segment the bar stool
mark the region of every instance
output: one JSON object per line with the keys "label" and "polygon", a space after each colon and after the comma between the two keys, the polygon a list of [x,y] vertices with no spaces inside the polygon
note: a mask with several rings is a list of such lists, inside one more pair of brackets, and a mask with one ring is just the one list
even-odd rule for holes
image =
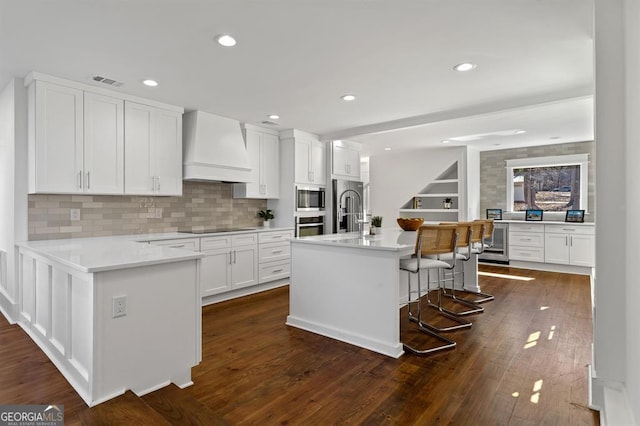
{"label": "bar stool", "polygon": [[[456,297],[455,280],[456,276],[461,276],[463,291],[465,291],[464,286],[465,279],[464,272],[464,266],[460,263],[470,260],[472,252],[472,237],[476,237],[481,236],[482,232],[481,224],[472,222],[459,222],[456,224],[458,235],[458,243],[455,255],[455,260],[452,253],[447,253],[442,255],[438,255],[438,259],[445,260],[453,260],[453,267],[448,275],[445,271],[443,295],[451,299],[456,303],[465,306],[470,309],[462,311],[454,311],[442,308],[444,311],[452,315],[462,316],[485,312],[484,308],[473,302]],[[446,282],[451,282],[451,293],[447,293]],[[455,262],[458,260],[462,262]]]}
{"label": "bar stool", "polygon": [[[474,221],[476,227],[480,227],[481,231],[479,232],[475,231],[470,238],[470,252],[475,255],[483,253],[485,249],[493,246],[493,239],[494,223],[493,219],[479,219]],[[481,297],[472,301],[472,302],[477,304],[495,300],[493,295],[486,293],[468,290],[463,287],[464,291]]]}
{"label": "bar stool", "polygon": [[[415,251],[413,257],[400,260],[400,269],[408,272],[408,299],[407,303],[409,320],[417,323],[419,330],[440,340],[443,344],[423,351],[405,344],[405,349],[416,354],[428,354],[455,347],[456,342],[438,334],[438,332],[449,331],[470,327],[471,323],[443,311],[441,305],[441,270],[446,269],[451,269],[454,265],[442,260],[435,259],[431,256],[448,253],[455,253],[457,240],[457,227],[453,225],[423,225],[417,231]],[[458,323],[459,324],[449,327],[437,327],[423,321],[421,303],[422,293],[421,274],[422,270],[427,270],[427,301],[429,305],[439,310],[441,314]],[[429,298],[429,290],[431,281],[429,277],[429,270],[437,270],[437,277],[438,305],[432,304]],[[417,275],[418,286],[417,291],[417,299],[412,302],[411,274]],[[417,318],[411,311],[411,304],[417,302]]]}

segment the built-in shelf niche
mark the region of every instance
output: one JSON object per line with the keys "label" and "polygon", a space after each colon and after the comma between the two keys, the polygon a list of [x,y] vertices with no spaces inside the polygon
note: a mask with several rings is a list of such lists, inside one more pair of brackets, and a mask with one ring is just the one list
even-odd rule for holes
{"label": "built-in shelf niche", "polygon": [[[458,163],[454,162],[433,181],[427,184],[420,192],[416,194],[402,206],[399,211],[401,217],[420,217],[424,219],[428,222],[451,221],[458,221],[458,215],[459,196],[458,187]],[[444,208],[444,201],[451,198],[451,208]]]}

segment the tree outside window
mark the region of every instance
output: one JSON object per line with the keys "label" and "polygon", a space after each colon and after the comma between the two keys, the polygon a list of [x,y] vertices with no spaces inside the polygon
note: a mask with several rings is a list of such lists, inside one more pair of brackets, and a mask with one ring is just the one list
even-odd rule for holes
{"label": "tree outside window", "polygon": [[564,211],[572,209],[579,209],[580,203],[580,165],[566,165],[562,166],[513,168],[513,211],[523,211],[527,209],[540,209],[546,211]]}
{"label": "tree outside window", "polygon": [[511,207],[511,211],[523,211],[529,209],[538,209],[550,212],[561,212],[579,209],[588,210],[588,153],[562,156],[515,159],[506,161],[507,175],[507,208]]}

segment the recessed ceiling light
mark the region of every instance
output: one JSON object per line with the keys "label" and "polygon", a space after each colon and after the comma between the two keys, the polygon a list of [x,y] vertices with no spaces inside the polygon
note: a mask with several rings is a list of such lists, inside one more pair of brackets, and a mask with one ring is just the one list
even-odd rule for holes
{"label": "recessed ceiling light", "polygon": [[463,72],[465,71],[469,71],[475,69],[477,65],[473,63],[469,62],[466,62],[458,64],[452,68],[454,69],[454,70]]}
{"label": "recessed ceiling light", "polygon": [[158,82],[154,80],[148,79],[147,79],[143,81],[143,84],[150,87],[154,87],[158,86]]}
{"label": "recessed ceiling light", "polygon": [[223,35],[217,35],[216,40],[221,46],[226,47],[232,47],[236,45],[236,41],[235,38],[230,35],[226,34],[221,34]]}
{"label": "recessed ceiling light", "polygon": [[385,147],[384,149],[385,151],[389,151],[392,149],[389,147]]}
{"label": "recessed ceiling light", "polygon": [[280,118],[280,116],[276,114],[272,114],[268,116],[269,119],[276,120]]}
{"label": "recessed ceiling light", "polygon": [[442,140],[441,143],[443,144],[447,144],[451,142],[448,140]]}
{"label": "recessed ceiling light", "polygon": [[346,94],[341,97],[342,100],[347,101],[352,101],[356,99],[355,95],[351,94]]}
{"label": "recessed ceiling light", "polygon": [[513,133],[518,134],[523,134],[527,132],[524,130],[515,130],[515,132]]}

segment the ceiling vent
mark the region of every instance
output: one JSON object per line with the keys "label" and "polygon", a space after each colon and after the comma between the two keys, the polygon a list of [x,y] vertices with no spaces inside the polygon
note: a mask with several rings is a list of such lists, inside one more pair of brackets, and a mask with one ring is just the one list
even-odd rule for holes
{"label": "ceiling vent", "polygon": [[277,123],[272,121],[266,120],[262,121],[259,123],[266,125],[272,126],[276,126],[279,124]]}
{"label": "ceiling vent", "polygon": [[119,87],[123,85],[123,83],[112,79],[101,76],[96,75],[92,77],[93,81],[105,84],[114,87]]}

